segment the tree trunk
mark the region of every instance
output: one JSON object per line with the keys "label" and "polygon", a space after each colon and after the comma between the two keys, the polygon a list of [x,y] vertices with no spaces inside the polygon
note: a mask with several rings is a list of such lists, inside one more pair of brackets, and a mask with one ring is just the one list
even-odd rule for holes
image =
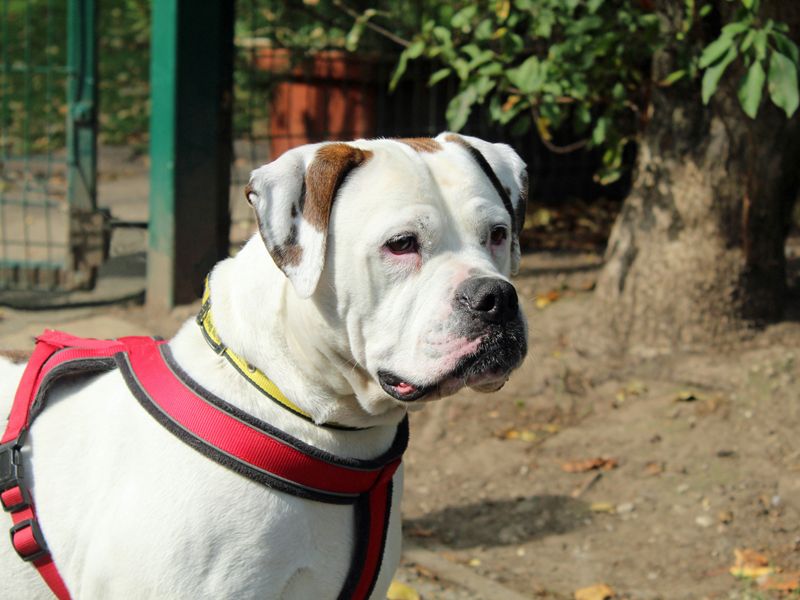
{"label": "tree trunk", "polygon": [[[732,333],[781,318],[786,296],[785,241],[800,180],[800,119],[796,114],[790,121],[764,97],[757,120],[748,119],[740,107],[735,92],[741,72],[727,72],[709,106],[702,106],[698,83],[664,88],[653,86],[652,115],[641,140],[634,184],[612,231],[597,289],[603,320],[609,325],[619,349],[652,354],[716,342]],[[773,1],[769,12],[789,24],[794,40],[800,30],[800,3]],[[673,55],[666,49],[654,58],[654,81],[659,81],[674,69]],[[678,18],[684,0],[662,0],[660,10],[674,23]],[[724,0],[716,0],[720,14],[730,10]],[[705,44],[718,35],[718,29],[699,42]]]}

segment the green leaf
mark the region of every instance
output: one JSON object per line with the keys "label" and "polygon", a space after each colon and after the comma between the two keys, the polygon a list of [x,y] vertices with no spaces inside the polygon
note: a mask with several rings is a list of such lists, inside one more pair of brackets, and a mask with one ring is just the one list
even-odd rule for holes
{"label": "green leaf", "polygon": [[744,37],[739,46],[739,50],[742,55],[746,54],[749,49],[752,45],[756,34],[756,30],[750,29]]}
{"label": "green leaf", "polygon": [[754,41],[754,46],[756,53],[757,60],[759,61],[763,60],[766,56],[767,50],[767,33],[763,30],[757,30],[755,34]]}
{"label": "green leaf", "polygon": [[598,118],[591,135],[592,146],[601,146],[607,137],[609,126],[610,128],[610,119],[605,116]]}
{"label": "green leaf", "polygon": [[424,51],[426,47],[425,41],[421,39],[417,39],[408,46],[404,52],[408,57],[410,59],[415,59],[420,57]]}
{"label": "green leaf", "polygon": [[451,26],[456,29],[458,29],[466,33],[471,29],[471,21],[477,13],[478,5],[474,4],[465,7],[454,14],[451,20]]}
{"label": "green leaf", "polygon": [[468,79],[470,70],[469,65],[466,60],[462,58],[458,58],[452,62],[452,66],[458,76],[462,81]]}
{"label": "green leaf", "polygon": [[466,45],[461,48],[462,52],[468,55],[471,59],[475,59],[476,57],[480,56],[482,52],[481,48],[477,45],[472,43]]}
{"label": "green leaf", "polygon": [[494,22],[490,19],[484,19],[476,26],[474,35],[476,40],[487,40],[491,38],[495,30]]}
{"label": "green leaf", "polygon": [[451,68],[443,68],[438,70],[431,75],[428,81],[428,86],[433,86],[439,82],[447,78],[451,73]]}
{"label": "green leaf", "polygon": [[743,78],[740,83],[738,91],[738,97],[741,105],[744,111],[749,117],[754,119],[757,115],[763,92],[763,89],[766,78],[766,74],[760,62],[757,61],[752,64]]}
{"label": "green leaf", "polygon": [[686,76],[686,70],[681,69],[673,72],[668,75],[662,80],[659,83],[661,86],[668,87],[680,80]]}
{"label": "green leaf", "polygon": [[459,131],[466,123],[471,111],[473,105],[477,99],[477,90],[472,87],[468,87],[451,99],[446,110],[446,117],[449,127],[454,131]]}
{"label": "green leaf", "polygon": [[725,36],[721,36],[709,44],[703,51],[700,58],[699,63],[699,68],[706,68],[724,57],[733,45],[733,41],[731,37]]}
{"label": "green leaf", "polygon": [[506,75],[509,81],[523,93],[528,94],[538,92],[544,82],[544,76],[539,59],[535,56],[530,56],[517,68],[507,70]]}
{"label": "green leaf", "polygon": [[800,68],[800,51],[795,43],[786,36],[780,33],[773,32],[773,38],[778,52],[788,57]]}
{"label": "green leaf", "polygon": [[751,24],[749,20],[745,20],[743,21],[737,21],[730,23],[726,25],[722,28],[722,35],[732,38],[750,29],[751,28]]}
{"label": "green leaf", "polygon": [[372,19],[378,12],[374,9],[371,8],[364,11],[364,13],[357,18],[345,39],[345,47],[348,51],[353,52],[357,49],[366,26],[370,19]]}
{"label": "green leaf", "polygon": [[472,57],[472,59],[469,63],[470,70],[473,70],[491,61],[495,58],[495,54],[490,50],[483,50],[478,54]]}
{"label": "green leaf", "polygon": [[486,76],[482,76],[475,81],[473,85],[475,88],[478,95],[478,100],[482,102],[485,99],[486,95],[494,89],[497,83],[496,81]]}
{"label": "green leaf", "polygon": [[577,132],[582,132],[586,130],[591,123],[591,113],[587,104],[581,103],[575,107],[573,115],[574,123],[574,127]]}
{"label": "green leaf", "polygon": [[499,76],[505,72],[503,65],[498,62],[492,62],[482,65],[478,70],[479,74],[495,77]]}
{"label": "green leaf", "polygon": [[773,51],[770,62],[768,77],[768,89],[772,102],[786,113],[787,118],[791,118],[800,103],[798,95],[798,86],[797,67],[791,59],[778,52]]}
{"label": "green leaf", "polygon": [[588,0],[587,4],[587,8],[588,12],[593,14],[597,12],[600,7],[601,7],[605,0]]}
{"label": "green leaf", "polygon": [[706,70],[703,76],[702,83],[702,98],[703,104],[707,105],[711,97],[716,91],[719,82],[724,72],[730,63],[736,58],[737,54],[736,48],[731,46],[724,57]]}
{"label": "green leaf", "polygon": [[438,39],[442,44],[450,46],[452,45],[452,38],[451,33],[449,29],[441,26],[437,26],[433,28],[433,33],[436,39]]}
{"label": "green leaf", "polygon": [[389,84],[389,88],[392,92],[396,87],[400,79],[401,79],[407,68],[408,60],[408,55],[404,51],[400,56],[397,64],[393,73]]}

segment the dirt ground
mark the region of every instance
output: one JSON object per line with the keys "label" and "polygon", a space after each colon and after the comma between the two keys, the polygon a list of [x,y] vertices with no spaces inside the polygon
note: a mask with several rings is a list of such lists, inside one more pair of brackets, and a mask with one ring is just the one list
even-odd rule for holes
{"label": "dirt ground", "polygon": [[[490,395],[471,393],[432,405],[412,417],[412,439],[408,455],[404,520],[406,537],[413,544],[438,554],[527,597],[572,598],[577,589],[604,582],[619,599],[773,598],[778,592],[760,590],[757,580],[732,576],[736,550],[752,550],[792,588],[800,568],[800,403],[800,321],[790,320],[770,327],[724,349],[639,360],[610,354],[591,326],[595,313],[590,290],[600,258],[593,254],[556,255],[534,254],[526,256],[517,282],[530,324],[530,357],[500,392]],[[590,459],[606,459],[605,469],[590,469]],[[432,577],[421,567],[416,580],[423,584]],[[763,584],[777,586],[778,575]]]}

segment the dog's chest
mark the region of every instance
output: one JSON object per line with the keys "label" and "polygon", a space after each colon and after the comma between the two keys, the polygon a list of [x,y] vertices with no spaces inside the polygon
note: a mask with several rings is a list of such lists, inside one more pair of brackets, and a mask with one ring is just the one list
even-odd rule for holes
{"label": "dog's chest", "polygon": [[[31,437],[34,460],[35,494],[43,530],[63,577],[79,597],[236,597],[283,598],[336,597],[350,565],[353,533],[353,507],[313,502],[270,490],[216,464],[178,440],[146,414],[129,394],[117,371],[100,376],[69,398],[73,385],[64,385],[51,395],[50,406],[34,424]],[[395,548],[399,542],[399,520],[394,513],[387,548]],[[393,572],[397,551],[384,562]]]}

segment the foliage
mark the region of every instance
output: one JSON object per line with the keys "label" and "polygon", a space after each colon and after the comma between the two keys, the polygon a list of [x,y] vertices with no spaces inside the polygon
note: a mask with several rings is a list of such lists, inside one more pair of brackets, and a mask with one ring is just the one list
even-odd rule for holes
{"label": "foliage", "polygon": [[116,144],[131,144],[140,151],[146,150],[149,125],[150,8],[150,2],[146,0],[113,0],[99,3],[97,28],[98,36],[98,71],[99,143]]}
{"label": "foliage", "polygon": [[745,73],[739,82],[738,97],[744,111],[751,119],[756,117],[760,106],[765,84],[772,102],[786,113],[787,118],[794,114],[800,103],[798,96],[798,69],[800,65],[800,56],[797,45],[790,39],[788,25],[769,19],[763,22],[759,17],[760,0],[741,0],[742,5],[736,12],[732,20],[722,28],[720,35],[704,49],[698,61],[699,68],[704,70],[702,81],[702,99],[706,105],[717,89],[720,79],[731,64],[738,56],[745,68]]}
{"label": "foliage", "polygon": [[619,176],[624,146],[635,133],[636,115],[646,99],[643,94],[649,65],[649,53],[658,40],[658,17],[643,11],[628,2],[605,2],[601,0],[480,0],[476,2],[447,3],[453,14],[440,10],[442,21],[427,20],[401,57],[393,81],[397,82],[410,60],[423,57],[441,61],[444,67],[431,76],[431,85],[453,75],[459,80],[459,92],[448,105],[447,116],[450,127],[459,131],[465,124],[474,106],[488,103],[490,117],[521,135],[534,126],[544,142],[551,142],[555,131],[567,126],[578,136],[585,136],[585,140],[573,146],[603,147],[605,170],[598,176],[607,183]]}
{"label": "foliage", "polygon": [[[43,0],[14,0],[3,5],[0,17],[2,24],[2,49],[3,68],[0,77],[0,154],[11,156],[44,152],[53,147],[51,140],[56,139],[61,146],[65,138],[63,103],[66,87],[66,77],[59,69],[66,61],[64,26],[67,11],[61,2],[49,7]],[[29,71],[28,65],[35,67]]]}
{"label": "foliage", "polygon": [[[746,115],[756,117],[765,85],[773,102],[791,116],[798,106],[798,52],[785,24],[760,19],[760,0],[727,0],[742,4],[717,38],[705,47],[696,43],[713,11],[713,0],[685,0],[681,28],[670,27],[649,1],[631,2],[623,0],[487,0],[459,1],[431,0],[420,28],[412,34],[399,59],[392,83],[396,84],[412,60],[434,60],[442,65],[430,78],[430,86],[453,77],[458,80],[458,92],[448,105],[447,118],[452,129],[462,129],[475,106],[488,105],[491,118],[521,134],[534,127],[545,144],[557,152],[585,147],[602,148],[604,166],[597,179],[606,184],[621,176],[623,149],[636,135],[645,118],[650,86],[695,85],[702,73],[702,100],[708,104],[727,68],[738,60],[746,69],[739,86],[739,98]],[[678,68],[662,81],[651,81],[651,61],[656,52],[669,47],[678,58]],[[562,148],[553,143],[554,136],[567,130],[580,139]]]}
{"label": "foliage", "polygon": [[351,0],[346,4],[341,0],[304,0],[300,2],[287,2],[280,0],[256,0],[242,4],[242,9],[237,13],[236,38],[248,45],[254,43],[260,45],[290,49],[301,55],[330,49],[380,51],[387,49],[396,54],[397,48],[390,32],[382,27],[383,35],[379,36],[371,32],[372,22],[377,16],[390,21],[402,31],[413,31],[418,25],[420,0]]}
{"label": "foliage", "polygon": [[[66,3],[49,0],[16,0],[8,3],[3,16],[6,20],[2,42],[2,51],[11,68],[0,81],[6,104],[2,110],[3,149],[10,154],[27,155],[51,151],[65,144],[66,80],[64,69],[66,63],[67,19]],[[145,147],[149,115],[149,64],[150,4],[148,0],[109,0],[99,4],[97,29],[98,37],[98,102],[101,143],[129,143]]]}

